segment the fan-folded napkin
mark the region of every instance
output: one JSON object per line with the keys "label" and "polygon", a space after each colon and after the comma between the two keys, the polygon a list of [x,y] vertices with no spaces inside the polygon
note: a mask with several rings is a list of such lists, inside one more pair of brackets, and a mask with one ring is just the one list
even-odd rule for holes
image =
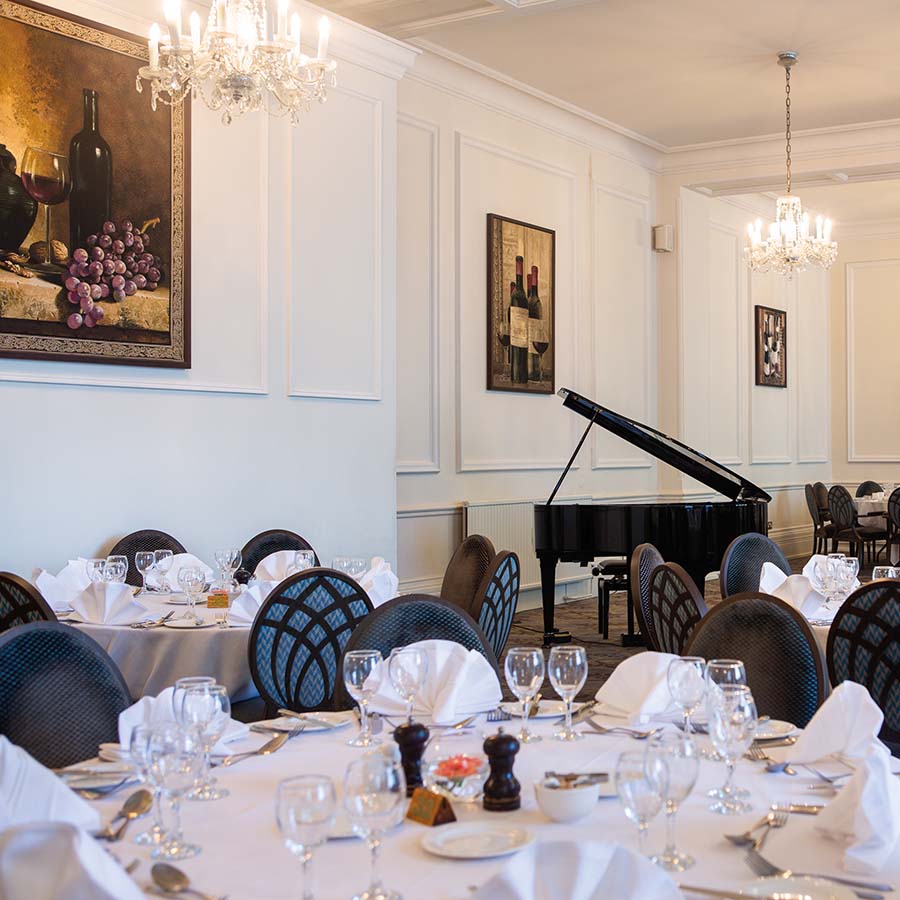
{"label": "fan-folded napkin", "polygon": [[760,591],[776,597],[784,601],[796,609],[806,618],[813,618],[825,602],[825,597],[814,588],[809,578],[804,575],[787,575],[777,566],[769,562],[765,562],[762,567],[759,584]]}
{"label": "fan-folded napkin", "polygon": [[213,570],[195,555],[188,553],[179,553],[173,555],[170,567],[164,576],[155,567],[148,570],[147,581],[148,586],[162,591],[169,590],[174,593],[180,592],[181,588],[178,581],[178,574],[183,568],[190,567],[199,568],[207,581],[213,576]]}
{"label": "fan-folded napkin", "polygon": [[73,614],[83,622],[112,625],[125,625],[140,621],[148,615],[147,606],[134,599],[132,586],[123,583],[109,582],[94,582],[76,596],[72,602]]}
{"label": "fan-folded napkin", "polygon": [[628,898],[632,900],[675,900],[683,896],[674,883],[664,872],[633,851],[619,844],[571,840],[542,842],[533,845],[519,854],[496,875],[478,889],[472,896],[472,900],[603,900],[610,898]]}
{"label": "fan-folded napkin", "polygon": [[376,607],[397,596],[399,583],[398,577],[393,572],[390,565],[381,557],[374,557],[371,561],[370,568],[364,575],[359,578],[358,582],[368,595],[372,603]]}
{"label": "fan-folded napkin", "polygon": [[70,560],[60,572],[54,575],[41,568],[34,569],[32,573],[32,582],[53,610],[58,612],[69,610],[75,597],[91,583],[86,567],[86,560],[82,559]]}
{"label": "fan-folded napkin", "polygon": [[678,657],[673,654],[645,651],[628,658],[618,665],[604,684],[596,691],[595,698],[602,707],[597,710],[597,714],[634,718],[646,718],[662,715],[675,709],[668,686],[667,675],[669,664]]}
{"label": "fan-folded napkin", "polygon": [[238,597],[234,599],[228,614],[229,623],[234,625],[245,626],[251,625],[262,604],[278,583],[274,581],[257,581],[254,585],[242,591]]}
{"label": "fan-folded napkin", "polygon": [[[146,696],[119,714],[118,722],[119,742],[122,749],[127,751],[130,745],[132,731],[136,727],[143,725],[158,726],[175,721],[173,699],[174,687],[168,687],[155,697]],[[245,737],[249,732],[249,725],[231,719],[222,737],[213,749],[213,753],[225,755],[228,751],[224,745],[232,741]]]}
{"label": "fan-folded napkin", "polygon": [[295,572],[295,550],[280,550],[266,556],[257,566],[254,575],[257,580],[279,583]]}
{"label": "fan-folded napkin", "polygon": [[[427,659],[427,674],[415,700],[413,711],[417,717],[429,717],[437,725],[450,724],[464,717],[496,708],[502,699],[502,690],[495,671],[485,657],[478,650],[468,650],[460,644],[443,640],[428,640],[408,645],[423,650]],[[396,693],[389,676],[388,659],[380,664],[380,684],[369,704],[370,710],[387,715],[404,715],[407,703]]]}

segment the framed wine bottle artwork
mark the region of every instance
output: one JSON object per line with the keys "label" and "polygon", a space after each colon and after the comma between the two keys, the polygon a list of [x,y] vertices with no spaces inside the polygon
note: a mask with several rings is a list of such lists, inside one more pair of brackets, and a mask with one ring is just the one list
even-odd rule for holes
{"label": "framed wine bottle artwork", "polygon": [[555,231],[494,214],[487,215],[487,389],[537,394],[553,394],[555,390],[554,318],[555,314]]}
{"label": "framed wine bottle artwork", "polygon": [[147,39],[23,0],[0,0],[0,257],[0,357],[190,368],[189,149],[190,100],[172,109],[162,104],[154,111],[135,91],[137,69],[148,62]]}
{"label": "framed wine bottle artwork", "polygon": [[786,311],[763,306],[755,305],[755,385],[783,388],[787,387],[786,374]]}

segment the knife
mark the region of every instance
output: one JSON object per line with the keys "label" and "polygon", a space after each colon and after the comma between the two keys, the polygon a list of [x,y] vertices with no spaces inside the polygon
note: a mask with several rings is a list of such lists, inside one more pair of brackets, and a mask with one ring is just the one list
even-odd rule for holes
{"label": "knife", "polygon": [[325,729],[332,729],[337,727],[333,722],[317,717],[313,714],[296,712],[288,709],[278,709],[279,715],[292,718],[298,719],[309,724],[313,724]]}
{"label": "knife", "polygon": [[[713,898],[717,900],[747,900],[747,895],[736,891],[721,890],[683,885],[679,885],[680,889],[686,893]],[[801,893],[785,893],[779,892],[774,894],[757,895],[763,900],[806,900],[808,895]]]}

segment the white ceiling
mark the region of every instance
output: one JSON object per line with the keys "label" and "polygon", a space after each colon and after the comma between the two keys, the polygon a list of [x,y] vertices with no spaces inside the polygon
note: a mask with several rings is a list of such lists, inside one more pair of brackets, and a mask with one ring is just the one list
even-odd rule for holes
{"label": "white ceiling", "polygon": [[900,180],[885,180],[823,187],[805,188],[798,191],[805,209],[809,209],[830,217],[835,221],[836,234],[841,224],[868,223],[879,221],[900,219]]}
{"label": "white ceiling", "polygon": [[783,70],[774,64],[778,50],[798,49],[801,59],[792,77],[794,130],[815,129],[900,118],[900,2],[893,0],[756,0],[750,4],[712,0],[383,0],[324,0],[325,7],[399,37],[420,39],[545,92],[668,147],[778,133],[783,129]]}

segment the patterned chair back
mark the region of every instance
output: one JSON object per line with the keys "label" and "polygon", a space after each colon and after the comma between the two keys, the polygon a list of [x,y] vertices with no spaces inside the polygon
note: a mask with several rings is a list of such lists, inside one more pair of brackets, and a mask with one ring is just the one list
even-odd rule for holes
{"label": "patterned chair back", "polygon": [[152,552],[158,549],[170,550],[175,554],[186,552],[185,548],[177,539],[162,531],[151,529],[144,529],[129,534],[119,540],[109,552],[109,555],[124,555],[128,561],[128,571],[126,577],[126,583],[139,587],[142,583],[142,577],[135,564],[135,554],[144,551]]}
{"label": "patterned chair back", "polygon": [[474,618],[478,615],[480,608],[480,596],[478,592],[496,554],[493,543],[486,537],[479,535],[470,535],[464,539],[453,554],[445,572],[440,591],[440,598],[454,603]]}
{"label": "patterned chair back", "polygon": [[[664,559],[655,546],[649,543],[645,543],[636,547],[631,556],[629,576],[629,586],[640,632],[648,642],[652,640],[648,623],[650,619],[650,579],[655,569],[664,563]],[[657,649],[652,646],[648,643],[649,649]]]}
{"label": "patterned chair back", "polygon": [[[260,562],[272,553],[284,550],[309,550],[315,552],[311,544],[299,534],[288,530],[280,529],[273,529],[258,534],[250,539],[241,550],[241,569],[248,573],[248,577],[252,576]],[[320,566],[319,558],[315,554],[315,566]]]}
{"label": "patterned chair back", "polygon": [[481,605],[477,620],[493,650],[496,657],[500,658],[508,638],[517,604],[520,584],[520,565],[518,557],[514,552],[505,551],[496,555],[478,591],[478,595],[481,599]]}
{"label": "patterned chair back", "polygon": [[824,483],[818,481],[813,484],[817,504],[824,521],[826,518],[830,518],[828,493],[828,489]]}
{"label": "patterned chair back", "polygon": [[39,621],[56,621],[57,617],[38,590],[22,578],[12,573],[0,572],[0,633],[22,624]]}
{"label": "patterned chair back", "polygon": [[874,493],[878,493],[883,491],[883,488],[881,484],[870,480],[868,480],[861,483],[856,490],[855,495],[857,498],[869,496]]}
{"label": "patterned chair back", "polygon": [[653,650],[681,655],[693,631],[707,611],[703,598],[692,579],[682,567],[675,563],[663,563],[654,569],[650,579],[649,618],[646,623],[648,631],[645,635]]}
{"label": "patterned chair back", "polygon": [[341,573],[327,568],[314,568],[302,571],[284,580],[269,594],[255,617],[251,630],[248,649],[251,674],[270,715],[280,707],[300,711],[331,709],[336,685],[340,677],[339,664],[344,649],[353,631],[372,611],[371,601],[356,581]]}
{"label": "patterned chair back", "polygon": [[830,681],[835,686],[847,679],[864,685],[884,713],[883,739],[896,747],[900,742],[900,582],[892,580],[879,580],[863,585],[849,596],[837,613],[829,631],[826,653]]}
{"label": "patterned chair back", "polygon": [[805,484],[805,494],[808,510],[814,525],[818,528],[822,523],[821,515],[820,513],[815,490],[812,484]]}
{"label": "patterned chair back", "polygon": [[838,530],[851,529],[855,528],[858,517],[858,510],[854,501],[846,487],[842,485],[834,485],[829,491],[828,495],[829,501],[829,508],[832,520]]}
{"label": "patterned chair back", "polygon": [[751,532],[740,535],[730,543],[723,556],[720,571],[720,581],[722,596],[727,597],[738,593],[758,591],[763,563],[769,562],[777,566],[787,575],[791,575],[791,566],[783,552],[777,544],[765,535],[759,533]]}
{"label": "patterned chair back", "polygon": [[891,494],[888,500],[887,515],[891,528],[895,533],[900,531],[900,487],[897,487]]}
{"label": "patterned chair back", "polygon": [[113,661],[98,643],[72,626],[56,622],[33,622],[0,634],[0,733],[24,749],[42,764],[50,768],[63,767],[95,756],[99,743],[118,741],[118,715],[132,703],[124,677]]}

